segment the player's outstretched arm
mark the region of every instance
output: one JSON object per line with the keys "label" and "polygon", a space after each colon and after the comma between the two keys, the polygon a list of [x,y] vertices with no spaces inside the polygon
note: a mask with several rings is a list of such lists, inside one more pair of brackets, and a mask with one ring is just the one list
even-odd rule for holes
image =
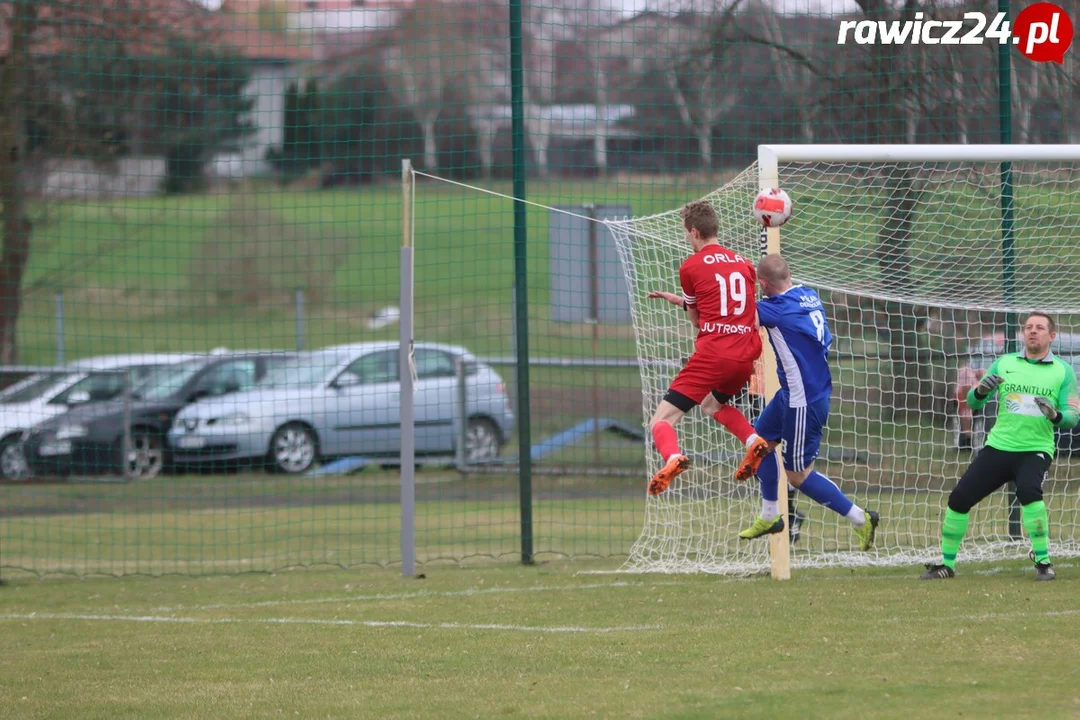
{"label": "player's outstretched arm", "polygon": [[684,297],[678,294],[664,291],[650,291],[646,297],[653,299],[660,298],[665,300],[672,304],[681,308],[685,307]]}

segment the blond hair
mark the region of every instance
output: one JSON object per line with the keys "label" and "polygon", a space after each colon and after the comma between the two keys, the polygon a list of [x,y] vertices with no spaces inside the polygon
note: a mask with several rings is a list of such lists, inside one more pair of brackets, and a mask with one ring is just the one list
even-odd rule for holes
{"label": "blond hair", "polygon": [[708,239],[717,237],[719,229],[719,219],[715,209],[707,200],[699,200],[687,204],[679,211],[686,231],[697,229],[703,238]]}

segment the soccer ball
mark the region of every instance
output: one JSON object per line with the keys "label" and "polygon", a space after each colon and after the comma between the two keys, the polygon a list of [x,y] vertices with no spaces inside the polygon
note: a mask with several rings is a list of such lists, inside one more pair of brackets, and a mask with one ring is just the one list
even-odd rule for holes
{"label": "soccer ball", "polygon": [[758,221],[766,227],[779,227],[783,225],[790,219],[792,212],[792,201],[784,190],[777,188],[773,188],[760,191],[754,202],[754,213]]}

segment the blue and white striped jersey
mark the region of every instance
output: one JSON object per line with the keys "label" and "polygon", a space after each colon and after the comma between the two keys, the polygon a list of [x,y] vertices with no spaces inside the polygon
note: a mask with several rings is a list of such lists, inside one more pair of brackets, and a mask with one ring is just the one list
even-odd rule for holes
{"label": "blue and white striped jersey", "polygon": [[782,390],[787,392],[789,407],[804,407],[831,394],[832,384],[828,359],[829,349],[833,339],[828,327],[821,300],[815,290],[796,284],[781,295],[759,299],[757,307],[760,324],[767,329],[777,360],[777,369]]}

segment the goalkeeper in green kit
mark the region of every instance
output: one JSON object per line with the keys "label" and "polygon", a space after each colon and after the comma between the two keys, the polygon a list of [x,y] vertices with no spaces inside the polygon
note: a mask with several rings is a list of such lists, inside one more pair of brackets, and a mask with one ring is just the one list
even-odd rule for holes
{"label": "goalkeeper in green kit", "polygon": [[1027,319],[1023,329],[1025,351],[1005,355],[996,359],[980,382],[967,394],[967,403],[974,411],[982,408],[994,393],[998,398],[998,417],[984,447],[974,459],[949,496],[942,532],[942,565],[928,565],[920,579],[931,580],[954,578],[958,551],[968,526],[969,512],[972,507],[1008,482],[1013,481],[1022,510],[1022,522],[1032,544],[1037,581],[1054,580],[1055,573],[1048,554],[1048,517],[1042,488],[1055,452],[1054,428],[1070,429],[1080,422],[1080,399],[1077,395],[1077,380],[1074,368],[1050,353],[1050,343],[1056,336],[1056,324],[1049,315],[1033,312]]}

